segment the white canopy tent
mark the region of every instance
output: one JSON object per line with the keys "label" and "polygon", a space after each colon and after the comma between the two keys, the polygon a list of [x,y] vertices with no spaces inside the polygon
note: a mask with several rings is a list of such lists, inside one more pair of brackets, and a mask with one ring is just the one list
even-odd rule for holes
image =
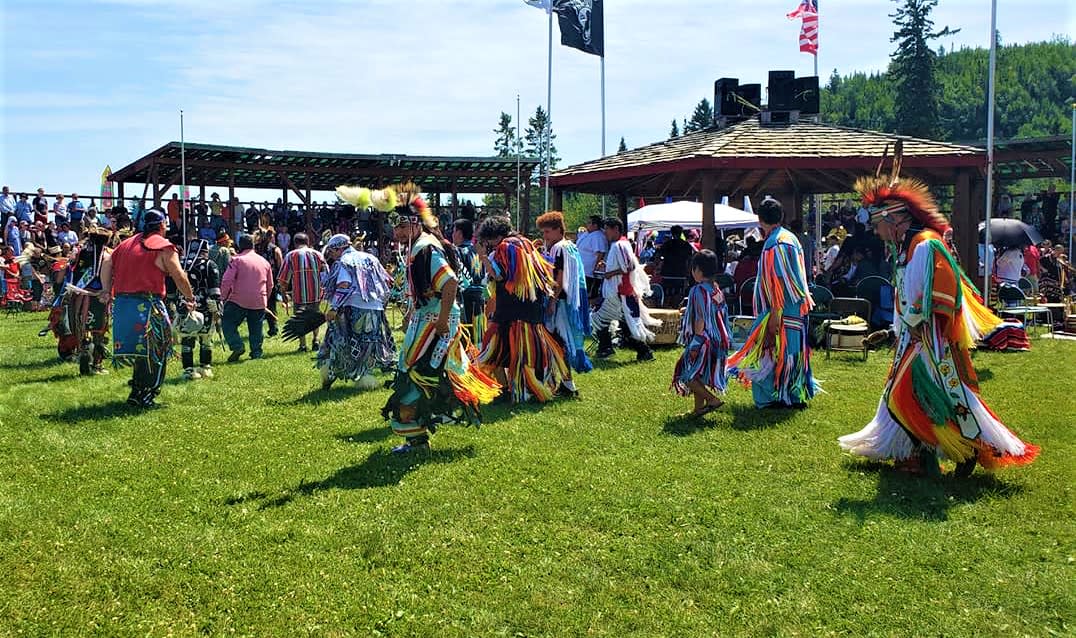
{"label": "white canopy tent", "polygon": [[[685,228],[701,227],[702,219],[702,206],[700,202],[681,201],[670,203],[646,205],[628,214],[628,230],[638,233],[647,230],[667,230],[676,224]],[[758,223],[757,215],[722,204],[714,204],[715,226],[717,230],[748,228],[756,227]]]}

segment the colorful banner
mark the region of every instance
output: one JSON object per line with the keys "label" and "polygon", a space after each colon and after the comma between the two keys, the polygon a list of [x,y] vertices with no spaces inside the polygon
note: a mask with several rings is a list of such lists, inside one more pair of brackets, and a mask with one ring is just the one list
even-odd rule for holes
{"label": "colorful banner", "polygon": [[113,207],[113,198],[112,182],[110,181],[111,171],[110,166],[106,165],[101,178],[101,184],[100,195],[101,199],[100,210],[103,213]]}

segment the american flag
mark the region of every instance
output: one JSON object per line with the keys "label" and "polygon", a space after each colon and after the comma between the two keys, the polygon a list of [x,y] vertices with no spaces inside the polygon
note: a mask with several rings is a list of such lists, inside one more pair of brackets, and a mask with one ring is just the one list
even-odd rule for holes
{"label": "american flag", "polygon": [[817,0],[802,0],[798,8],[786,16],[790,19],[802,18],[799,45],[800,51],[810,53],[817,56],[819,23]]}

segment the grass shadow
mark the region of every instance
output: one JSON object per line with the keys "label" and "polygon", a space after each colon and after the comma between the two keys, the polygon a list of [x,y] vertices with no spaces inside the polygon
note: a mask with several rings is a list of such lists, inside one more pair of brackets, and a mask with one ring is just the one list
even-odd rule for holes
{"label": "grass shadow", "polygon": [[50,413],[41,413],[40,418],[46,421],[60,423],[76,423],[86,421],[102,421],[144,412],[145,411],[128,405],[125,399],[117,399],[104,404],[82,405]]}
{"label": "grass shadow", "polygon": [[50,368],[66,364],[71,362],[64,361],[55,355],[55,347],[52,350],[54,356],[48,359],[30,363],[0,363],[0,370],[24,370]]}
{"label": "grass shadow", "polygon": [[759,409],[753,405],[731,405],[731,411],[734,416],[730,425],[732,429],[740,431],[748,431],[772,428],[794,417],[802,411],[794,408],[764,409]]}
{"label": "grass shadow", "polygon": [[481,411],[482,416],[481,421],[482,425],[496,423],[502,421],[509,420],[518,415],[526,413],[529,414],[540,412],[544,407],[562,399],[555,399],[544,404],[534,401],[530,401],[523,403],[496,403],[482,406]]}
{"label": "grass shadow", "polygon": [[258,509],[263,510],[284,506],[299,497],[310,496],[317,492],[332,489],[343,489],[347,490],[385,487],[399,484],[403,477],[420,466],[428,464],[449,463],[476,456],[473,445],[458,449],[440,450],[401,456],[393,455],[389,450],[383,449],[373,452],[362,463],[339,469],[327,478],[312,482],[301,481],[296,487],[283,489],[279,494],[270,494],[263,491],[252,492],[225,500],[223,504],[232,505],[258,502]]}
{"label": "grass shadow", "polygon": [[1002,482],[995,475],[980,471],[967,478],[962,479],[947,475],[937,478],[919,476],[899,471],[887,462],[848,460],[845,467],[849,472],[878,474],[877,490],[873,499],[850,499],[842,497],[834,503],[833,508],[838,514],[854,516],[861,524],[871,517],[884,516],[938,522],[948,521],[950,509],[955,506],[975,502],[984,497],[997,496],[1007,497],[1019,494],[1025,489],[1022,485]]}
{"label": "grass shadow", "polygon": [[727,404],[717,411],[703,416],[695,416],[689,413],[671,416],[666,418],[662,428],[663,433],[667,435],[682,437],[687,436],[704,430],[713,428],[719,425],[708,417],[718,415],[723,411],[727,410]]}
{"label": "grass shadow", "polygon": [[[337,384],[327,390],[321,388],[320,386],[309,391],[303,395],[289,402],[280,402],[285,405],[296,405],[301,403],[317,405],[326,402],[336,402],[346,400],[354,396],[370,392],[371,390],[361,389],[350,383],[338,381]],[[312,376],[313,379],[320,381],[320,377]]]}
{"label": "grass shadow", "polygon": [[349,443],[376,443],[384,440],[388,438],[393,434],[387,423],[383,425],[352,434],[342,433],[336,434],[335,437],[338,441]]}
{"label": "grass shadow", "polygon": [[976,373],[977,377],[980,382],[993,380],[994,374],[990,368],[984,368],[980,369],[976,368]]}
{"label": "grass shadow", "polygon": [[74,369],[67,373],[56,373],[45,377],[26,379],[17,382],[20,384],[34,384],[47,383],[72,380],[79,378],[79,373],[77,369]]}

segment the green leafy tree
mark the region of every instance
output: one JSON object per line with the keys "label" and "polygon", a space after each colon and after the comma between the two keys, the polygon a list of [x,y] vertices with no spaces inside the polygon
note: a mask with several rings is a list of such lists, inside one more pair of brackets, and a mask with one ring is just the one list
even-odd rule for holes
{"label": "green leafy tree", "polygon": [[708,99],[703,98],[696,106],[690,120],[686,122],[683,129],[685,134],[703,130],[712,126],[713,122],[713,109]]}
{"label": "green leafy tree", "polygon": [[620,140],[617,151],[617,153],[621,153],[627,151],[628,149],[624,137],[621,137]]}
{"label": "green leafy tree", "polygon": [[680,136],[680,130],[679,130],[677,121],[674,117],[671,124],[671,129],[669,134],[669,138],[676,138]]}
{"label": "green leafy tree", "polygon": [[959,32],[946,28],[936,32],[930,14],[938,0],[893,0],[902,4],[891,16],[897,29],[890,41],[897,43],[897,50],[892,54],[889,74],[895,84],[896,94],[895,113],[898,133],[925,138],[935,138],[938,132],[938,87],[935,77],[935,61],[938,55],[930,47],[930,41]]}

